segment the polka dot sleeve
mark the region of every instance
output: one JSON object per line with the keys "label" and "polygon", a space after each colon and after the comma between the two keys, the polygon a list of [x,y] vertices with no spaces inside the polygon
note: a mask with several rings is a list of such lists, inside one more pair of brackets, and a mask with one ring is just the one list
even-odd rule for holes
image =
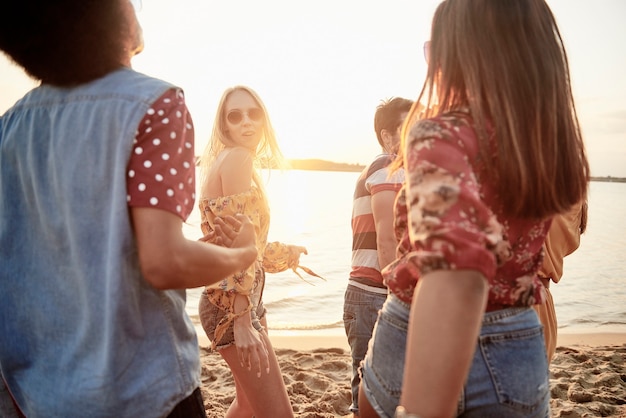
{"label": "polka dot sleeve", "polygon": [[154,102],[140,123],[136,136],[127,172],[127,199],[129,207],[151,207],[171,212],[186,220],[194,207],[195,193],[194,136],[193,124],[185,103],[183,92],[177,89],[170,89]]}

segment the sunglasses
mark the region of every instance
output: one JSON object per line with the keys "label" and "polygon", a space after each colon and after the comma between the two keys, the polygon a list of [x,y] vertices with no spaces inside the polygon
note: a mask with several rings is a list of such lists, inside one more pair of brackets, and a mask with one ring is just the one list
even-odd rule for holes
{"label": "sunglasses", "polygon": [[256,122],[260,121],[264,117],[264,113],[262,109],[258,108],[252,108],[245,112],[236,109],[231,111],[227,114],[226,118],[230,123],[235,125],[240,124],[243,120],[246,114],[250,120]]}

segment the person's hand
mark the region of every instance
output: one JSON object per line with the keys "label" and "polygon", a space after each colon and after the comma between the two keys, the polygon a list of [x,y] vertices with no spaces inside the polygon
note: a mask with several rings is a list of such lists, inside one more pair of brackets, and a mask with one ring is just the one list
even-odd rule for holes
{"label": "person's hand", "polygon": [[289,251],[289,267],[293,269],[299,265],[299,262],[301,254],[303,254],[307,255],[308,253],[305,247],[301,246],[293,245],[287,245],[287,247]]}
{"label": "person's hand", "polygon": [[220,240],[220,243],[216,242],[218,241],[215,231],[213,231],[215,230],[211,231],[206,235],[198,239],[198,241],[215,244],[220,245],[222,245]]}
{"label": "person's hand", "polygon": [[234,320],[234,339],[240,365],[246,370],[256,372],[257,377],[261,378],[263,370],[267,374],[269,374],[269,356],[265,341],[260,334],[261,331],[257,331],[252,325],[250,314],[248,313]]}
{"label": "person's hand", "polygon": [[291,257],[299,259],[300,255],[303,254],[307,255],[308,253],[306,248],[302,246],[292,245],[288,245],[288,246],[290,253],[290,259]]}
{"label": "person's hand", "polygon": [[249,218],[241,213],[234,216],[218,217],[214,219],[214,237],[210,234],[206,236],[214,239],[214,243],[227,247],[234,248],[239,248],[251,245],[256,246],[254,226]]}

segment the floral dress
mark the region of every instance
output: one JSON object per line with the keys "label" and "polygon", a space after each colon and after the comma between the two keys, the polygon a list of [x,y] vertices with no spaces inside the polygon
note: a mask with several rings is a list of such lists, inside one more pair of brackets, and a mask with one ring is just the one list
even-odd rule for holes
{"label": "floral dress", "polygon": [[[205,288],[205,293],[209,301],[227,313],[217,325],[212,345],[214,349],[233,320],[249,312],[258,305],[260,301],[251,299],[251,292],[257,287],[263,284],[259,282],[265,279],[263,272],[275,273],[298,267],[299,255],[291,251],[288,245],[277,242],[266,243],[270,222],[270,214],[269,207],[263,198],[262,191],[257,187],[253,186],[248,190],[238,194],[209,199],[205,198],[200,199],[199,204],[202,219],[201,228],[205,235],[214,230],[214,221],[216,217],[233,216],[238,213],[247,215],[254,225],[256,236],[256,244],[259,255],[257,262],[249,267],[214,284]],[[248,308],[240,313],[234,313],[234,303],[237,293],[246,296],[248,300]]]}

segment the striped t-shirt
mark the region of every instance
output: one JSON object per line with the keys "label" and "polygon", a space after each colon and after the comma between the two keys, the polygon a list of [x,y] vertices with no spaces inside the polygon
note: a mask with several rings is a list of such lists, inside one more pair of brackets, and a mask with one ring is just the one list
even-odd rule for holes
{"label": "striped t-shirt", "polygon": [[372,195],[385,190],[399,191],[404,180],[404,173],[402,169],[398,170],[390,178],[388,167],[395,158],[395,155],[387,154],[381,154],[372,163],[363,170],[356,184],[353,202],[352,223],[353,238],[352,249],[352,265],[350,275],[351,280],[365,285],[384,288],[377,253],[377,237],[371,203]]}

